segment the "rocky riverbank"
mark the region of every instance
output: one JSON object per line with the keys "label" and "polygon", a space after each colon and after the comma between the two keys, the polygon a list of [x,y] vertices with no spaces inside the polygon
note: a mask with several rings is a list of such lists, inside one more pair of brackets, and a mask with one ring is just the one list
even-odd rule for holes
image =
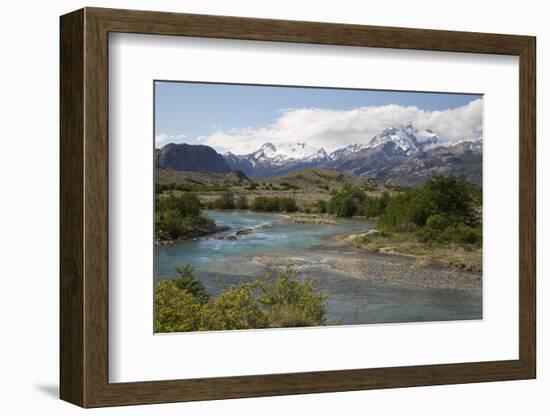
{"label": "rocky riverbank", "polygon": [[426,288],[461,290],[480,290],[482,283],[481,273],[476,273],[450,268],[446,268],[434,263],[424,263],[411,256],[405,256],[393,254],[350,251],[345,253],[335,251],[333,246],[332,250],[301,253],[287,253],[287,254],[255,256],[253,261],[269,268],[281,268],[290,267],[296,270],[328,269],[363,279],[367,279],[375,281],[383,281]]}
{"label": "rocky riverbank", "polygon": [[192,240],[195,240],[199,238],[229,230],[230,228],[229,226],[221,225],[213,225],[208,227],[203,227],[197,228],[191,232],[187,233],[185,237],[181,237],[174,239],[155,239],[155,245],[168,245],[175,244]]}
{"label": "rocky riverbank", "polygon": [[302,224],[318,224],[333,225],[337,224],[334,218],[327,215],[307,214],[289,214],[287,215],[282,215],[287,219],[292,222]]}

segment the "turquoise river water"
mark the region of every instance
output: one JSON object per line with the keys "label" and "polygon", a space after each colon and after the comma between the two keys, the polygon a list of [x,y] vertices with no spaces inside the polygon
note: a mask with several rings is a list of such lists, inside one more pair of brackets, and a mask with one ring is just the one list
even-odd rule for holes
{"label": "turquoise river water", "polygon": [[[369,279],[331,267],[329,259],[345,259],[377,262],[378,266],[368,272],[383,274],[386,256],[365,253],[337,242],[330,238],[336,234],[369,229],[369,223],[361,220],[339,220],[337,225],[307,224],[296,224],[279,215],[254,213],[242,211],[207,211],[208,215],[219,225],[228,225],[230,230],[193,241],[176,244],[155,247],[155,277],[161,279],[175,277],[175,267],[190,263],[207,289],[215,296],[235,284],[245,281],[263,277],[270,268],[281,267],[280,259],[288,259],[292,266],[299,271],[300,278],[314,279],[317,289],[327,294],[327,324],[338,321],[344,324],[392,323],[481,319],[482,315],[481,291],[466,291],[443,289],[432,289],[415,286],[385,282],[378,279]],[[391,261],[400,261],[407,265],[408,259],[393,255]],[[247,230],[248,234],[231,239],[238,230]],[[273,258],[278,259],[279,263],[269,262]]]}

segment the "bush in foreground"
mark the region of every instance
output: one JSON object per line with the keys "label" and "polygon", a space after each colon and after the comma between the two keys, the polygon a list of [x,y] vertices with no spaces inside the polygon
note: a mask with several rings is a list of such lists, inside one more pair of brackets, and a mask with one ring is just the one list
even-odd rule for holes
{"label": "bush in foreground", "polygon": [[[201,295],[206,292],[200,282],[195,277],[190,265],[181,268],[180,278],[172,280],[159,281],[156,286],[155,297],[155,332],[174,332],[291,327],[315,326],[324,324],[326,315],[326,303],[327,296],[316,291],[311,280],[299,281],[295,272],[289,269],[275,275],[270,274],[264,279],[243,283],[227,290],[214,300]],[[181,279],[185,279],[185,284],[181,283]]]}

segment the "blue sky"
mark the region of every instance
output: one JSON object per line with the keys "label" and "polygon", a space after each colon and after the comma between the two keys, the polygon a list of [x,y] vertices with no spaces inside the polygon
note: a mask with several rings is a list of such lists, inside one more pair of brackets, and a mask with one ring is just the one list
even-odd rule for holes
{"label": "blue sky", "polygon": [[[379,127],[390,111],[396,118],[399,112],[390,110],[416,108],[416,113],[406,112],[401,116],[416,119],[416,114],[424,114],[424,118],[450,110],[466,107],[476,100],[480,101],[481,95],[463,94],[429,93],[313,88],[172,82],[155,82],[155,132],[158,147],[170,142],[201,143],[211,145],[219,151],[232,150],[238,153],[246,152],[267,139],[273,142],[292,141],[298,130],[302,140],[309,138],[315,145],[333,148],[355,138],[349,137],[352,130],[359,141],[365,140]],[[373,110],[363,114],[361,120],[356,117],[351,130],[344,132],[334,127],[349,119],[357,110],[366,108]],[[313,133],[312,122],[318,126],[327,124],[328,119],[333,120],[333,126],[327,125],[326,131]],[[282,130],[291,120],[294,124],[289,127],[286,136]],[[366,123],[373,127],[357,130],[357,126]],[[330,141],[327,137],[327,131],[333,131],[334,136]],[[395,119],[392,124],[412,121]],[[377,116],[376,108],[387,109]]]}

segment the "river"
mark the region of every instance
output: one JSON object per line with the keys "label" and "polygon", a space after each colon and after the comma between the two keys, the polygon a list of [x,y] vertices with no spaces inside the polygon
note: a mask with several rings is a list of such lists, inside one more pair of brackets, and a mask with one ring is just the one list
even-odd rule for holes
{"label": "river", "polygon": [[[417,322],[482,319],[481,289],[473,291],[425,288],[416,286],[386,282],[378,279],[367,279],[331,266],[336,261],[351,261],[359,259],[375,266],[370,273],[385,273],[386,268],[399,266],[406,269],[411,267],[411,260],[400,256],[387,256],[366,253],[338,243],[329,238],[336,234],[367,229],[373,225],[363,220],[339,220],[336,225],[316,224],[296,224],[279,215],[236,211],[207,211],[207,215],[214,219],[218,225],[229,225],[230,230],[197,240],[178,244],[155,247],[155,276],[160,279],[175,277],[175,268],[190,263],[209,292],[215,296],[233,285],[261,277],[270,269],[288,264],[299,271],[301,278],[313,278],[317,289],[328,295],[327,308],[327,324],[338,322],[350,324]],[[248,230],[247,234],[231,240],[238,230]]]}

